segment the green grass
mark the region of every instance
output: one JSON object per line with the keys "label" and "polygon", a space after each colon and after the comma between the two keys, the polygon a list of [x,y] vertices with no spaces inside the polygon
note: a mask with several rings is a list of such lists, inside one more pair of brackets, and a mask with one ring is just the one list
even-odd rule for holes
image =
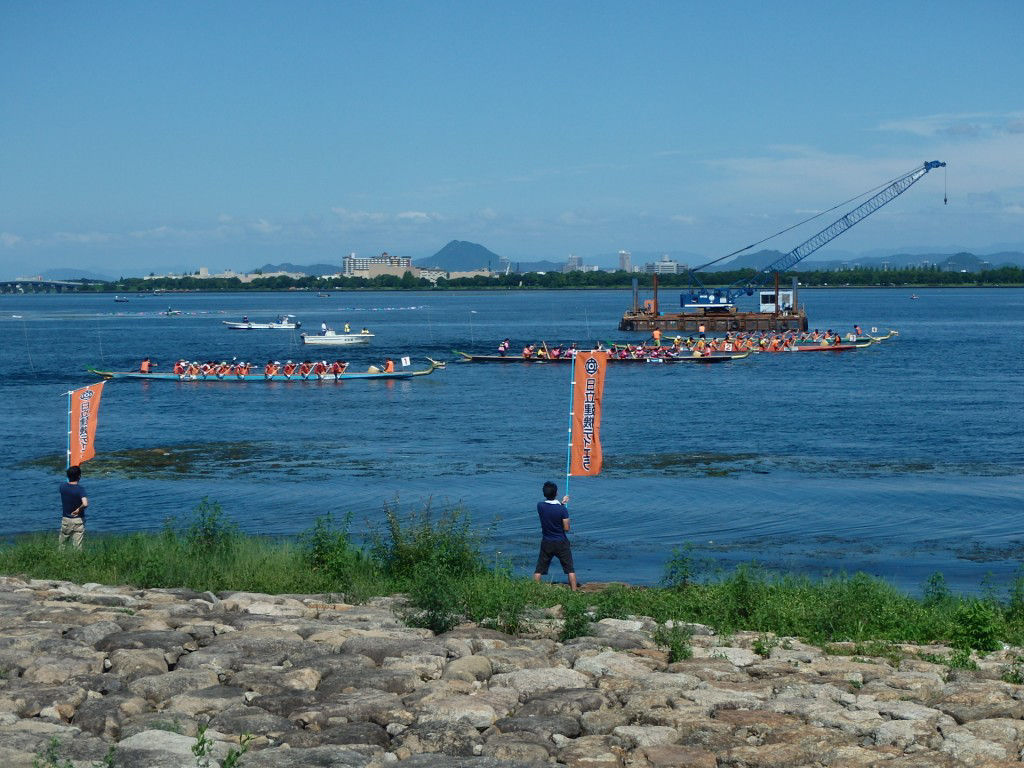
{"label": "green grass", "polygon": [[743,630],[769,635],[801,637],[818,644],[848,641],[890,657],[892,643],[946,643],[963,650],[990,651],[1001,643],[1024,644],[1024,575],[1016,579],[1004,599],[989,588],[984,598],[952,595],[939,575],[928,580],[921,598],[912,597],[882,580],[860,573],[816,580],[799,574],[776,575],[749,565],[711,579],[684,548],[669,560],[664,588],[615,587],[587,595],[513,576],[507,566],[490,562],[483,552],[483,542],[461,509],[405,515],[386,507],[383,525],[363,548],[348,535],[348,519],[318,518],[311,529],[297,538],[271,538],[242,534],[216,503],[203,501],[179,527],[166,526],[162,532],[87,537],[84,552],[57,549],[55,534],[30,534],[0,547],[0,573],[142,587],[185,587],[197,590],[279,593],[331,593],[356,602],[378,595],[406,593],[411,599],[402,616],[408,623],[441,631],[467,620],[515,634],[529,629],[531,618],[557,603],[563,607],[565,640],[585,633],[592,621],[636,615],[649,616],[661,624],[669,620],[707,624],[723,634]]}

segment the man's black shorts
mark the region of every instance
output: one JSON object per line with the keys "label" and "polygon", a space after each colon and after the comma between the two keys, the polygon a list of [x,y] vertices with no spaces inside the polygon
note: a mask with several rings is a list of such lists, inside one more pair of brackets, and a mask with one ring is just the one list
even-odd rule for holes
{"label": "man's black shorts", "polygon": [[557,557],[565,574],[575,572],[570,545],[567,540],[559,541],[542,540],[541,546],[535,572],[543,575],[547,575],[549,565],[553,557]]}

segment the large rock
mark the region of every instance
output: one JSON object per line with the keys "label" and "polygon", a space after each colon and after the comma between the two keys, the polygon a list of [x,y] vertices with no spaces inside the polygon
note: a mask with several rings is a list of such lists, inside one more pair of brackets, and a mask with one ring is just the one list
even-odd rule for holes
{"label": "large rock", "polygon": [[221,733],[239,735],[248,733],[271,737],[276,740],[284,733],[294,730],[296,726],[288,719],[270,713],[256,706],[237,705],[216,713],[210,722],[210,727]]}
{"label": "large rock", "polygon": [[553,745],[545,739],[532,733],[518,733],[516,734],[495,734],[488,738],[482,749],[482,754],[493,758],[541,766],[546,766],[549,758],[554,749]]}
{"label": "large rock", "polygon": [[198,645],[192,637],[185,633],[173,631],[151,631],[142,630],[110,633],[95,643],[97,650],[110,652],[119,649],[136,649],[155,648],[167,651],[177,648],[183,650],[198,650]]}
{"label": "large rock", "polygon": [[214,671],[206,669],[186,670],[177,669],[173,671],[156,675],[137,678],[128,685],[129,690],[155,704],[159,704],[183,693],[211,687],[218,684],[218,676]]}
{"label": "large rock", "polygon": [[547,667],[549,668],[526,669],[515,672],[499,674],[492,677],[491,684],[511,687],[518,691],[523,700],[532,694],[557,688],[579,688],[592,687],[592,680],[589,676],[577,671],[559,667]]}
{"label": "large rock", "polygon": [[630,726],[619,726],[613,729],[612,736],[622,741],[627,748],[632,749],[638,747],[647,747],[676,744],[681,737],[674,728],[662,726]]}
{"label": "large rock", "polygon": [[62,657],[44,656],[34,658],[24,670],[21,676],[22,681],[44,685],[57,685],[65,682],[75,676],[86,675],[103,671],[103,655],[94,653],[87,657],[76,657],[66,656]]}
{"label": "large rock", "polygon": [[581,727],[579,721],[575,718],[563,716],[515,716],[499,719],[494,726],[503,734],[528,733],[535,734],[545,740],[550,740],[556,734],[569,738],[575,738],[581,735]]}
{"label": "large rock", "polygon": [[348,723],[328,727],[321,731],[316,732],[305,730],[293,730],[282,735],[281,742],[296,747],[310,747],[330,744],[347,745],[368,745],[373,747],[388,748],[390,743],[390,737],[384,728],[374,723],[364,722]]}
{"label": "large rock", "polygon": [[[192,749],[196,742],[195,738],[162,730],[148,730],[129,737],[118,743],[115,754],[115,766],[121,768],[195,768],[197,761]],[[230,747],[222,742],[214,742],[212,750],[213,757],[221,761],[226,755]]]}
{"label": "large rock", "polygon": [[244,704],[244,689],[234,687],[217,685],[197,690],[185,692],[172,697],[167,704],[166,711],[180,713],[193,717],[204,715],[212,716],[233,706]]}
{"label": "large rock", "polygon": [[109,672],[126,681],[132,681],[144,677],[162,675],[168,671],[167,661],[164,652],[157,648],[135,650],[119,649],[110,652],[109,657],[110,667]]}
{"label": "large rock", "polygon": [[470,682],[477,681],[487,681],[491,676],[493,671],[491,661],[488,657],[481,655],[467,655],[453,660],[446,665],[442,676],[447,679],[458,679]]}
{"label": "large rock", "polygon": [[326,695],[370,689],[399,694],[413,693],[422,682],[418,674],[409,670],[354,667],[344,670],[339,670],[322,679],[317,689]]}
{"label": "large rock", "polygon": [[418,719],[422,722],[441,723],[465,723],[481,729],[489,727],[498,719],[498,715],[494,707],[485,701],[473,696],[453,696],[435,700],[420,714]]}
{"label": "large rock", "polygon": [[641,677],[650,673],[650,669],[631,655],[610,651],[598,653],[579,656],[574,665],[574,669],[595,677],[615,676],[630,677]]}
{"label": "large rock", "polygon": [[296,748],[280,747],[251,752],[245,755],[240,764],[246,768],[361,768],[370,762],[369,758],[352,750],[340,749],[336,746],[321,746],[308,748]]}
{"label": "large rock", "polygon": [[482,743],[482,738],[476,728],[464,722],[436,721],[432,722],[420,722],[404,731],[399,736],[396,752],[400,757],[423,753],[439,753],[452,756],[473,756]]}
{"label": "large rock", "polygon": [[65,633],[65,637],[69,640],[77,641],[92,646],[112,634],[123,631],[121,625],[111,620],[101,620],[72,628]]}
{"label": "large rock", "polygon": [[1007,684],[990,682],[978,682],[974,683],[950,683],[943,691],[941,699],[935,704],[936,708],[952,716],[959,723],[965,723],[976,720],[999,718],[1021,719],[1024,715],[1024,701],[1017,697],[1020,690]]}

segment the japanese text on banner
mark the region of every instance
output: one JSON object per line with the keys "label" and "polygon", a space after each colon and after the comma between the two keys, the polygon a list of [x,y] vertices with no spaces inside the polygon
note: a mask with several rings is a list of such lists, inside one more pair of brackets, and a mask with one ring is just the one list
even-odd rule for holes
{"label": "japanese text on banner", "polygon": [[68,461],[69,466],[79,465],[95,456],[95,440],[100,402],[104,381],[70,392],[70,399]]}
{"label": "japanese text on banner", "polygon": [[572,405],[572,422],[570,452],[570,476],[590,476],[599,474],[602,467],[602,453],[600,439],[601,403],[608,352],[602,351],[577,352],[574,367],[574,379]]}

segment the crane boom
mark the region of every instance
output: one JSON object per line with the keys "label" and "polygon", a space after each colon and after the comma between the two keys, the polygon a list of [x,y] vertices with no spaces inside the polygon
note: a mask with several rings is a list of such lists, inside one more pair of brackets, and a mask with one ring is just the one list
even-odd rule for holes
{"label": "crane boom", "polygon": [[734,295],[742,293],[750,294],[754,286],[760,284],[767,276],[790,269],[809,255],[822,247],[903,193],[931,170],[946,166],[946,162],[930,161],[897,179],[857,207],[789,252],[765,267],[753,279],[737,281],[727,291],[730,301]]}

